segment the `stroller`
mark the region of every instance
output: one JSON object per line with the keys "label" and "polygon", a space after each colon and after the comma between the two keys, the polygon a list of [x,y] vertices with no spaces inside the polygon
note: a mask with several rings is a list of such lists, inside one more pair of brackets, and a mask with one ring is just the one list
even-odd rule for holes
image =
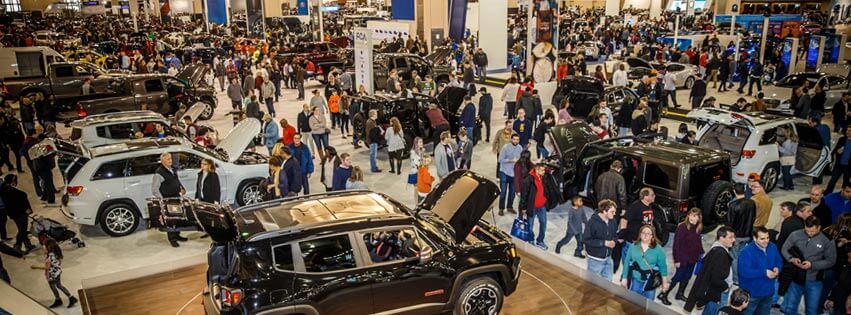
{"label": "stroller", "polygon": [[31,216],[32,221],[30,231],[33,235],[37,237],[40,244],[44,244],[44,242],[47,238],[51,238],[55,240],[59,243],[69,240],[79,248],[85,247],[85,243],[77,237],[77,233],[68,229],[66,226],[54,220],[40,216]]}

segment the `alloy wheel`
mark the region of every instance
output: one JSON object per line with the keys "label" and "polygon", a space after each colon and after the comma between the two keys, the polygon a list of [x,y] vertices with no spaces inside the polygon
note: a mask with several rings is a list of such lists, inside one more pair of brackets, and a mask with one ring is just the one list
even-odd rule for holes
{"label": "alloy wheel", "polygon": [[263,200],[262,195],[260,192],[260,188],[258,184],[251,184],[245,188],[242,195],[243,204],[246,205],[262,202]]}
{"label": "alloy wheel", "polygon": [[479,315],[485,315],[496,314],[497,307],[499,301],[498,292],[486,284],[476,288],[464,299],[464,313],[470,315],[474,314]]}
{"label": "alloy wheel", "polygon": [[715,215],[718,220],[722,220],[726,217],[729,210],[729,204],[734,198],[732,191],[728,190],[724,190],[718,194],[715,204],[714,209]]}
{"label": "alloy wheel", "polygon": [[121,234],[129,232],[135,224],[136,219],[134,213],[133,215],[133,210],[123,207],[119,207],[111,210],[106,214],[106,220],[105,220],[107,229],[117,234]]}

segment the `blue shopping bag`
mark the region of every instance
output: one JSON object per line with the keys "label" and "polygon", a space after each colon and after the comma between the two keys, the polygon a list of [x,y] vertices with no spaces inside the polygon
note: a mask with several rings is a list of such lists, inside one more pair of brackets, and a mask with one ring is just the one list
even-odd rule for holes
{"label": "blue shopping bag", "polygon": [[515,219],[513,223],[511,231],[511,235],[523,241],[527,241],[527,242],[531,240],[531,233],[529,223],[527,218],[522,215],[518,215]]}

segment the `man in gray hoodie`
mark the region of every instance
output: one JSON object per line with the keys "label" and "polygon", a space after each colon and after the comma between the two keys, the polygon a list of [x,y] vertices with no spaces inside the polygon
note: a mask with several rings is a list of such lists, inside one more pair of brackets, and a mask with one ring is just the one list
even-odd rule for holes
{"label": "man in gray hoodie", "polygon": [[229,98],[232,102],[233,109],[237,109],[242,110],[243,94],[244,96],[243,90],[239,83],[238,79],[234,78],[231,82],[227,89],[227,94]]}
{"label": "man in gray hoodie", "polygon": [[795,275],[785,296],[782,308],[785,314],[796,314],[803,294],[804,298],[806,314],[817,314],[820,308],[819,301],[823,288],[822,280],[824,271],[829,269],[836,263],[836,250],[834,242],[827,238],[821,231],[821,224],[818,217],[812,216],[805,220],[804,229],[792,232],[783,245],[781,252],[784,259],[793,265]]}

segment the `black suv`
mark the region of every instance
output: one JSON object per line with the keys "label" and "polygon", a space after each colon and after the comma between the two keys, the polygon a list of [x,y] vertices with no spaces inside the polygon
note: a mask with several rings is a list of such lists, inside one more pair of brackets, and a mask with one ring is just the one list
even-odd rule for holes
{"label": "black suv", "polygon": [[515,291],[520,273],[520,261],[510,236],[481,219],[498,195],[496,183],[469,171],[456,171],[448,175],[414,211],[383,194],[367,191],[344,191],[287,198],[244,207],[233,212],[216,205],[193,201],[187,211],[211,237],[213,243],[208,255],[208,290],[205,294],[204,305],[206,314],[365,314],[401,312],[423,314],[498,314],[506,297]]}
{"label": "black suv", "polygon": [[458,112],[468,91],[462,88],[446,86],[435,98],[425,94],[413,93],[411,97],[403,97],[380,93],[366,96],[349,96],[350,101],[359,104],[360,111],[355,114],[353,120],[353,127],[355,135],[360,135],[361,139],[365,139],[365,124],[368,118],[368,111],[374,109],[378,112],[377,124],[387,126],[392,117],[398,117],[403,128],[406,144],[406,155],[413,142],[413,137],[421,137],[425,143],[430,142],[433,138],[431,125],[425,113],[429,108],[429,104],[436,104],[442,111],[444,116],[450,124],[450,132],[456,135],[460,127],[459,116]]}
{"label": "black suv", "polygon": [[[652,187],[656,195],[656,225],[659,232],[673,231],[691,207],[700,207],[707,226],[725,222],[730,201],[735,197],[732,190],[730,155],[724,152],[650,138],[628,137],[600,140],[585,122],[553,126],[551,133],[556,149],[556,157],[552,157],[550,162],[560,166],[565,196],[580,195],[596,203],[594,188],[597,176],[609,170],[612,161],[621,161],[624,166],[623,173],[629,203],[637,199],[639,190],[644,187]],[[657,233],[663,243],[667,242],[668,233]]]}
{"label": "black suv", "polygon": [[[640,98],[636,92],[629,87],[617,86],[604,86],[603,82],[594,77],[584,76],[567,76],[558,82],[557,91],[554,93],[552,101],[555,106],[559,106],[564,98],[568,98],[572,107],[568,108],[573,117],[588,117],[600,100],[606,100],[609,107],[615,117],[619,115],[621,107],[625,105],[633,109],[638,106]],[[652,104],[654,118],[658,119],[659,112],[656,105]]]}

